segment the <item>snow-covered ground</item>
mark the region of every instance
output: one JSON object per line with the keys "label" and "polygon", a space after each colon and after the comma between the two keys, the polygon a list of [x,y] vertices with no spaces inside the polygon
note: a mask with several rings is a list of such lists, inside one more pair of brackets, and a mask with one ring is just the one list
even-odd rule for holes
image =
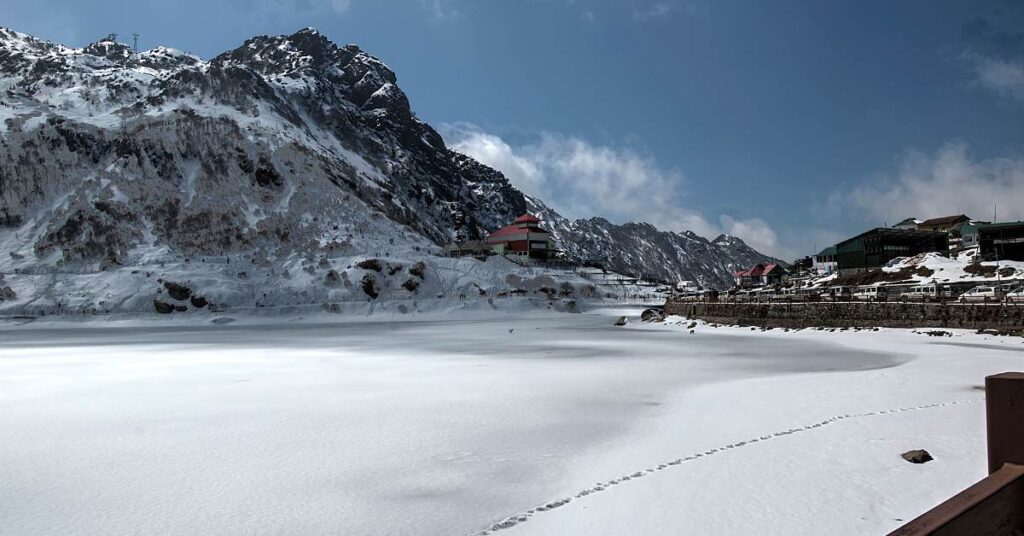
{"label": "snow-covered ground", "polygon": [[[76,325],[39,322],[0,330],[0,534],[480,534],[879,534],[893,528],[985,475],[983,377],[1024,366],[1022,340],[956,332],[954,337],[930,337],[904,330],[767,332],[699,325],[691,335],[686,323],[610,325],[621,310],[568,315],[543,311],[477,320],[284,324],[254,321],[225,325]],[[900,452],[926,448],[936,459],[921,466],[903,461]]]}

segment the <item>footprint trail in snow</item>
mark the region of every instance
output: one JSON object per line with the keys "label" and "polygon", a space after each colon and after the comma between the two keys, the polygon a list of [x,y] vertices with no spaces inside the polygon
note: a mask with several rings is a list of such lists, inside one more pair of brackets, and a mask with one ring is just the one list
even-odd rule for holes
{"label": "footprint trail in snow", "polygon": [[841,421],[882,415],[948,407],[963,404],[982,402],[985,398],[976,398],[892,409],[853,414],[838,415],[806,426],[794,428],[765,435],[667,461],[654,466],[606,481],[597,483],[593,486],[579,491],[575,495],[554,500],[494,523],[482,531],[473,533],[472,536],[486,536],[498,531],[510,528],[527,521],[533,516],[565,505],[575,499],[581,499],[591,494],[598,493],[619,485],[680,464],[726,451],[803,432],[811,431]]}

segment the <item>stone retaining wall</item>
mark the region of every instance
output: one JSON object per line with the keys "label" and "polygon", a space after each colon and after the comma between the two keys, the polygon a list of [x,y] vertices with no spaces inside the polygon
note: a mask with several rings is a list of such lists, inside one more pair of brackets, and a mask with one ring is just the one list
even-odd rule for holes
{"label": "stone retaining wall", "polygon": [[1024,305],[948,304],[918,303],[864,303],[860,302],[814,303],[694,303],[669,300],[665,306],[665,313],[699,319],[713,323],[748,326],[801,328],[808,327],[884,327],[907,328],[934,327],[980,329],[1024,329]]}

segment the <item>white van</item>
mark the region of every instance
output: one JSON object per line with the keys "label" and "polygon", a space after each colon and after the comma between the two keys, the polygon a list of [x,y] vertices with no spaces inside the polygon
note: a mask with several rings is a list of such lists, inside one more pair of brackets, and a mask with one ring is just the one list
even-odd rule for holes
{"label": "white van", "polygon": [[960,296],[960,303],[973,302],[982,302],[986,303],[993,302],[1000,302],[1002,297],[1002,292],[994,286],[979,286],[971,289]]}
{"label": "white van", "polygon": [[952,297],[952,288],[948,285],[942,285],[934,284],[921,285],[912,287],[901,295],[901,298],[907,301],[921,301],[925,302],[934,301],[941,301]]}
{"label": "white van", "polygon": [[881,301],[883,302],[887,300],[888,293],[886,287],[876,286],[868,286],[866,287],[858,287],[854,292],[852,296],[854,301],[863,301],[870,302]]}

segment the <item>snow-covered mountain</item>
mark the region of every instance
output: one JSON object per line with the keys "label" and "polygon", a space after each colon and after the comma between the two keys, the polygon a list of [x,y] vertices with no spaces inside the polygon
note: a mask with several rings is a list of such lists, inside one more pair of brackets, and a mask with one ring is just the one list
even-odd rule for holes
{"label": "snow-covered mountain", "polygon": [[309,27],[289,36],[257,36],[209,61],[164,47],[138,53],[108,38],[77,50],[0,27],[0,273],[86,275],[147,265],[242,256],[255,265],[280,264],[291,258],[313,264],[314,259],[339,255],[382,255],[393,249],[427,253],[461,231],[471,238],[484,235],[530,209],[541,211],[571,257],[604,259],[609,269],[667,280],[693,279],[716,285],[726,284],[732,269],[765,258],[738,240],[721,237],[712,242],[691,233],[667,233],[645,224],[615,225],[598,218],[571,222],[520,192],[499,172],[447,148],[439,133],[416,117],[390,68],[354,45],[340,47]]}
{"label": "snow-covered mountain", "polygon": [[535,198],[527,198],[531,212],[539,214],[558,239],[568,255],[575,259],[600,261],[607,270],[642,277],[649,280],[672,282],[691,279],[711,288],[726,288],[734,284],[731,273],[760,262],[780,262],[757,251],[735,236],[721,235],[711,241],[690,231],[680,233],[660,230],[648,223],[614,224],[603,218],[597,217],[587,219],[567,220]]}

